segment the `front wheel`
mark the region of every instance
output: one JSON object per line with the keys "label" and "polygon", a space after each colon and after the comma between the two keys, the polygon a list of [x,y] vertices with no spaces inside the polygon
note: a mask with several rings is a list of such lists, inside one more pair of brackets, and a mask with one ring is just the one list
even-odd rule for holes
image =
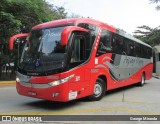
{"label": "front wheel", "polygon": [[90,96],[88,98],[93,101],[97,101],[101,99],[103,99],[101,98],[105,95],[105,91],[106,87],[105,89],[105,83],[102,79],[98,78],[96,81],[95,85],[94,86],[94,93]]}

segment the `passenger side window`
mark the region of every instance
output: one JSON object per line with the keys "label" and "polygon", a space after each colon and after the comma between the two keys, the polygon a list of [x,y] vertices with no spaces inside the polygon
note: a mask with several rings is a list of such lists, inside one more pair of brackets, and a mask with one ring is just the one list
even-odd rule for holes
{"label": "passenger side window", "polygon": [[152,55],[152,49],[146,46],[142,46],[142,51],[143,55],[142,53],[143,58],[148,58],[149,60]]}
{"label": "passenger side window", "polygon": [[126,52],[126,45],[123,37],[119,35],[115,34],[114,35],[112,42],[113,53],[120,54],[122,55],[123,53],[125,56]]}
{"label": "passenger side window", "polygon": [[142,56],[141,53],[141,44],[137,43],[135,43],[135,57],[141,57]]}
{"label": "passenger side window", "polygon": [[97,56],[99,56],[108,52],[111,52],[112,51],[111,44],[112,33],[111,32],[107,30],[103,30],[101,35],[99,45],[98,44]]}
{"label": "passenger side window", "polygon": [[134,53],[135,49],[134,51],[135,47],[134,46],[134,42],[133,41],[129,41],[128,44],[128,56],[134,56]]}
{"label": "passenger side window", "polygon": [[85,60],[89,59],[89,58],[91,54],[92,49],[96,36],[98,33],[99,27],[98,26],[86,23],[80,23],[76,26],[84,28],[90,31],[89,32],[89,33],[86,37],[85,35],[87,43],[86,41],[85,43]]}

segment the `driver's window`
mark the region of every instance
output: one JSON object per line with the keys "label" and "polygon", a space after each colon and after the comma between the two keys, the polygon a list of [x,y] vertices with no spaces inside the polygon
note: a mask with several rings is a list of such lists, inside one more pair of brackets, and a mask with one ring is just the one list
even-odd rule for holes
{"label": "driver's window", "polygon": [[110,31],[106,30],[102,30],[102,33],[100,38],[100,42],[99,43],[97,52],[96,56],[98,56],[108,53],[112,52],[111,42],[112,34]]}

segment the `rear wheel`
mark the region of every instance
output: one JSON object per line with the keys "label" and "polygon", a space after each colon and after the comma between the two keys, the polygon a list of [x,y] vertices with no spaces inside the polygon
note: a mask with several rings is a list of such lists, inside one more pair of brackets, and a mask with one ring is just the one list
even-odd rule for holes
{"label": "rear wheel", "polygon": [[105,89],[105,82],[101,79],[99,77],[96,81],[95,85],[94,86],[94,91],[93,95],[89,96],[88,98],[93,101],[97,101],[101,99],[103,99],[101,98],[105,95],[105,91],[106,87]]}
{"label": "rear wheel", "polygon": [[139,81],[139,86],[143,86],[145,83],[145,74],[143,72],[141,79],[140,83]]}

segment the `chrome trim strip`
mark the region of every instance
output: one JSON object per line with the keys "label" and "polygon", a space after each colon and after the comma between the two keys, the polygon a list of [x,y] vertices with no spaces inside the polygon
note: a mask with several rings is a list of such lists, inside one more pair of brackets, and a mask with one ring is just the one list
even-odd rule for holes
{"label": "chrome trim strip", "polygon": [[[53,87],[55,87],[49,84],[53,82],[51,82],[43,84],[32,83],[30,82],[31,78],[32,77],[28,76],[22,74],[18,72],[17,73],[17,78],[19,78],[18,84],[19,83],[23,86],[31,88],[36,88],[43,89]],[[61,84],[67,82],[69,80],[74,77],[74,74],[71,75],[65,78],[59,80],[64,80],[64,82],[59,83]]]}
{"label": "chrome trim strip", "polygon": [[19,82],[21,85],[26,87],[33,88],[40,88],[38,89],[53,87],[48,84],[35,84],[27,82]]}
{"label": "chrome trim strip", "polygon": [[20,83],[22,86],[29,87],[31,88],[31,86],[32,88],[31,83],[27,82],[17,82]]}
{"label": "chrome trim strip", "polygon": [[31,84],[32,86],[32,88],[39,88],[40,89],[52,87],[53,86],[51,86],[48,84]]}

